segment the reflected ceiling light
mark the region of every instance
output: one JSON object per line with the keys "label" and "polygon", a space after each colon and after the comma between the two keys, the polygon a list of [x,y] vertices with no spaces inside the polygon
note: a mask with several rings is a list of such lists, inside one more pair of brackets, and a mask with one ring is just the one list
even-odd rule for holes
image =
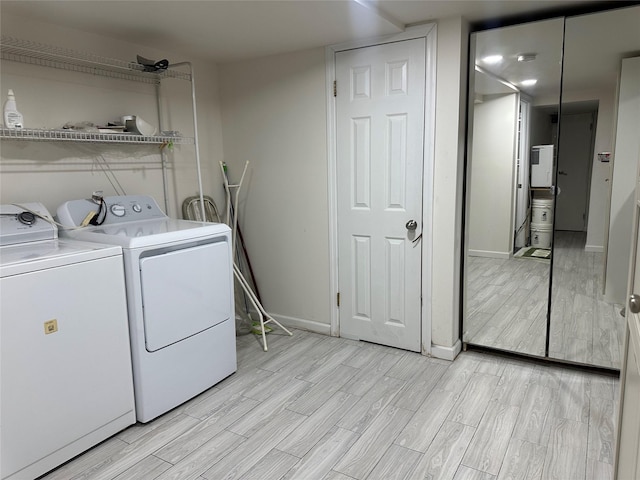
{"label": "reflected ceiling light", "polygon": [[517,61],[520,62],[530,62],[536,60],[537,56],[537,54],[533,53],[526,53],[522,54],[517,55]]}
{"label": "reflected ceiling light", "polygon": [[503,58],[501,55],[490,55],[483,58],[482,59],[483,62],[487,64],[496,64],[501,62]]}
{"label": "reflected ceiling light", "polygon": [[537,79],[528,79],[523,81],[519,83],[523,86],[532,86],[536,84],[537,83]]}

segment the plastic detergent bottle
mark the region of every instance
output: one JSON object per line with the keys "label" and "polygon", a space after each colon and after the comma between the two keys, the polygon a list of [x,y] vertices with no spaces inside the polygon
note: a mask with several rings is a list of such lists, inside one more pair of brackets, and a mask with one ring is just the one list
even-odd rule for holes
{"label": "plastic detergent bottle", "polygon": [[11,129],[16,129],[23,128],[23,117],[21,113],[17,109],[16,102],[13,90],[9,88],[7,99],[4,104],[4,124],[6,128]]}

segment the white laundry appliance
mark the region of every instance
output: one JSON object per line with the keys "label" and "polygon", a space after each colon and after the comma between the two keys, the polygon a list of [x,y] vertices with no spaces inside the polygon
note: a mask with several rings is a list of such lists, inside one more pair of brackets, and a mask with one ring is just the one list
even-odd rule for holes
{"label": "white laundry appliance", "polygon": [[121,246],[123,250],[129,317],[137,421],[147,422],[209,388],[237,370],[230,228],[222,224],[173,219],[166,216],[151,197],[134,195],[74,200],[65,203],[57,209],[57,216],[62,225],[77,226],[92,220],[100,225],[91,225],[79,229],[63,230],[63,234],[77,239]]}
{"label": "white laundry appliance", "polygon": [[530,180],[530,187],[550,187],[553,185],[554,149],[554,145],[539,145],[531,147],[530,164],[531,171]]}
{"label": "white laundry appliance", "polygon": [[36,478],[136,422],[122,252],[120,247],[57,238],[57,228],[41,217],[52,219],[45,207],[36,203],[0,206],[0,476],[4,480],[22,480]]}

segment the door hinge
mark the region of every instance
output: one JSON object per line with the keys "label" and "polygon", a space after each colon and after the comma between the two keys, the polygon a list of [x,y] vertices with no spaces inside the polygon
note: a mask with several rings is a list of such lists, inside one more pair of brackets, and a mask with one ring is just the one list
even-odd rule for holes
{"label": "door hinge", "polygon": [[338,292],[336,296],[337,307],[341,306],[340,305],[340,292]]}
{"label": "door hinge", "polygon": [[333,85],[333,96],[336,97],[337,97],[337,82],[338,81],[334,80]]}

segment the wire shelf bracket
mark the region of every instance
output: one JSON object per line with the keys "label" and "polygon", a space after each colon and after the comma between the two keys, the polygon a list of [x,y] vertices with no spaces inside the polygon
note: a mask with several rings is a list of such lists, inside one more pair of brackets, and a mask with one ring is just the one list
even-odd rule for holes
{"label": "wire shelf bracket", "polygon": [[0,138],[5,140],[52,141],[64,141],[94,143],[147,144],[194,144],[194,139],[190,137],[172,136],[145,136],[137,134],[117,133],[102,133],[76,130],[44,129],[16,129],[0,128]]}
{"label": "wire shelf bracket", "polygon": [[192,74],[174,69],[170,65],[168,69],[154,72],[145,71],[145,67],[139,64],[77,51],[14,38],[3,34],[0,38],[0,54],[2,59],[41,66],[114,78],[151,84],[159,84],[163,78],[175,78],[192,81]]}

